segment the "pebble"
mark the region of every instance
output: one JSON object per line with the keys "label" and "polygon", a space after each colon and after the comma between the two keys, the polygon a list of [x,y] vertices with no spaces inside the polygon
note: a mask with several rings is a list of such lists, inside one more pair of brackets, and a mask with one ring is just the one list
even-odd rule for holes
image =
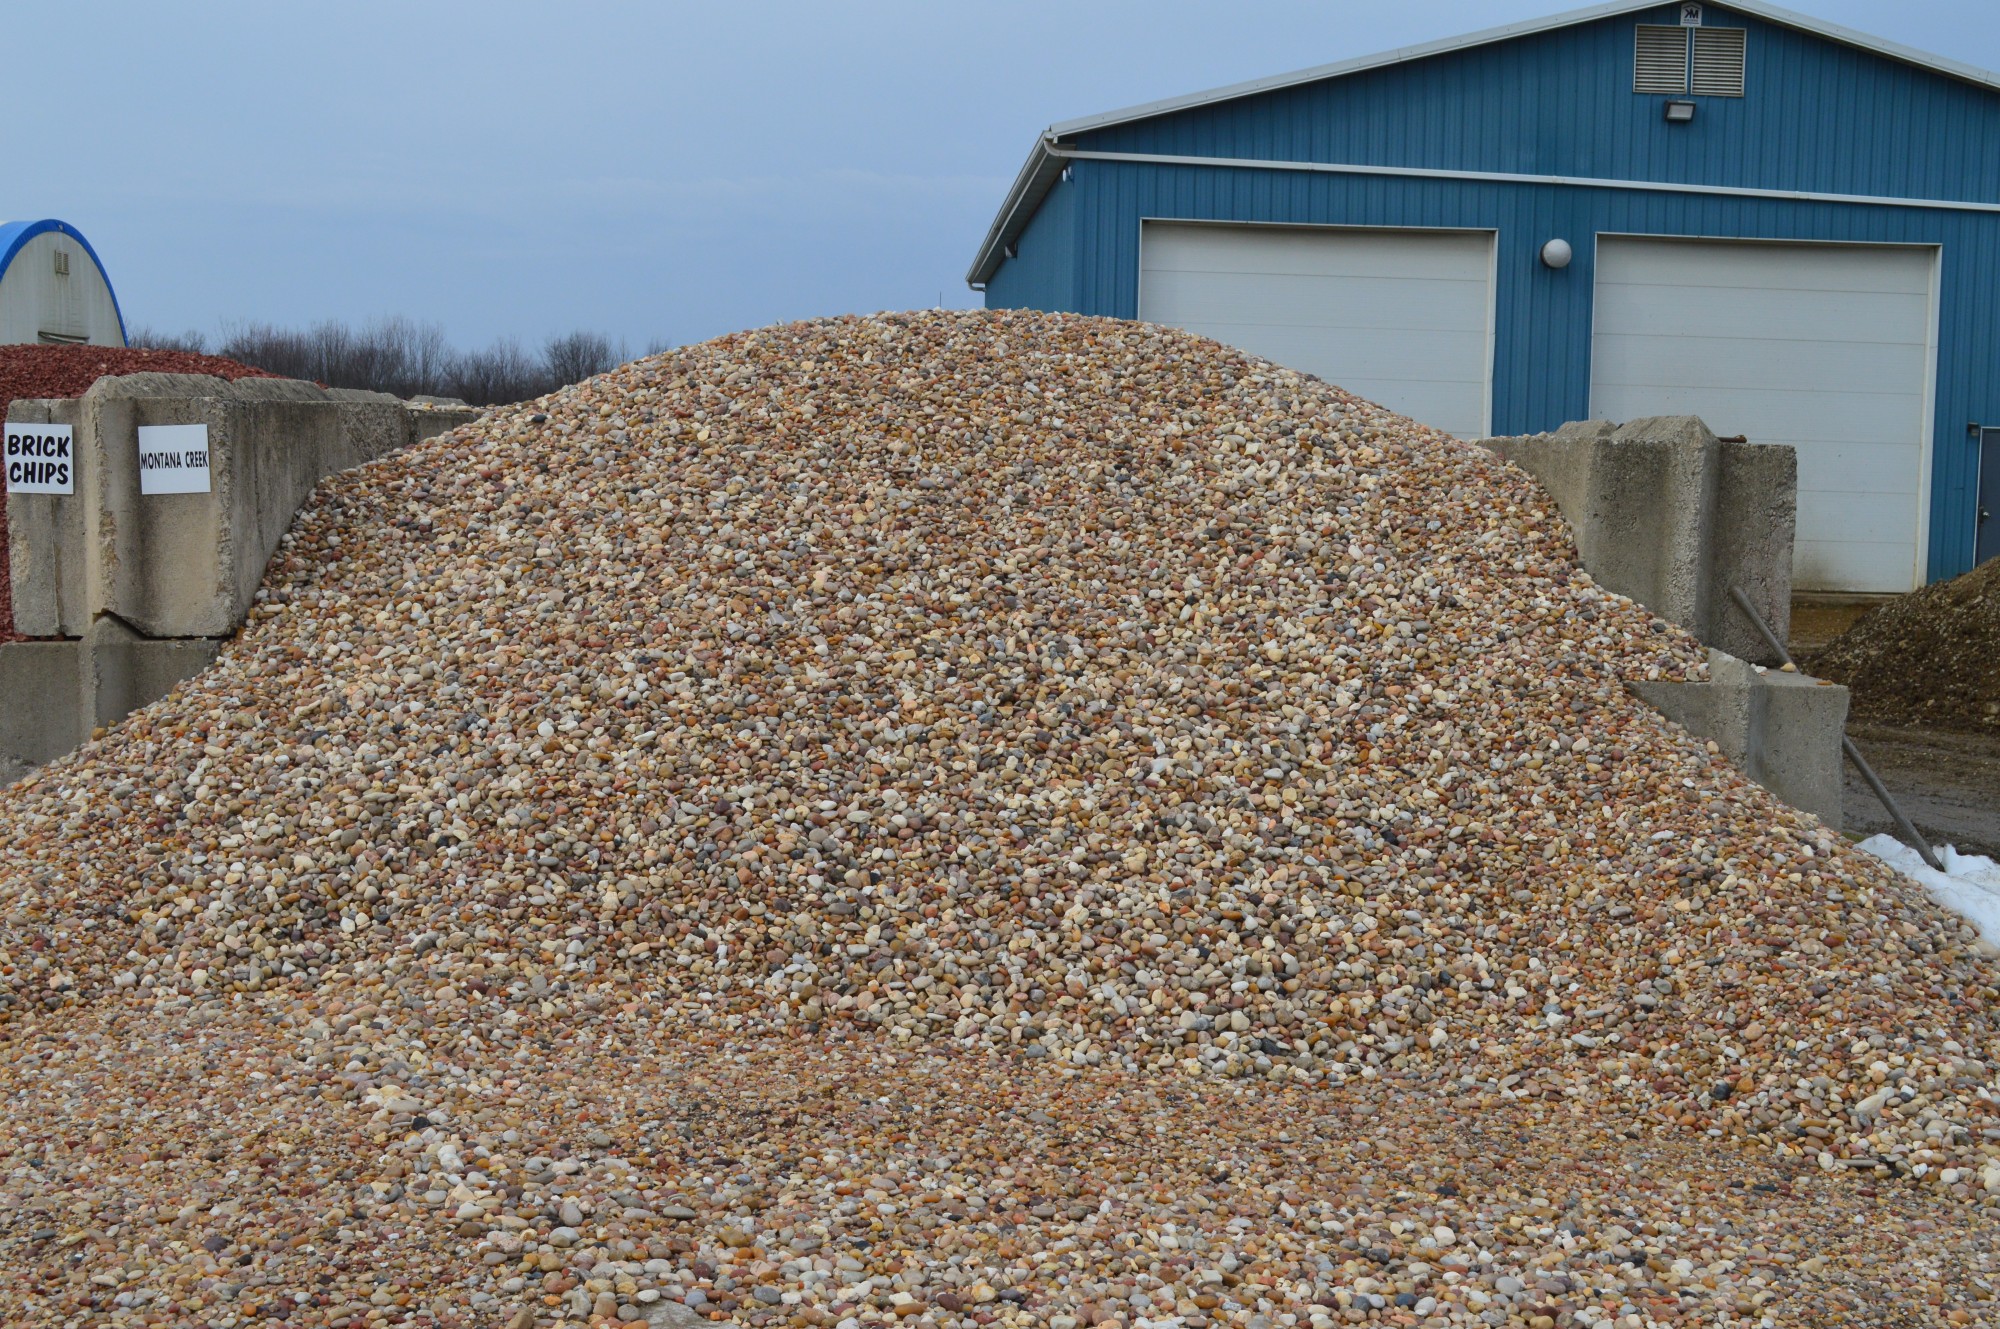
{"label": "pebble", "polygon": [[1699,645],[1579,571],[1560,515],[1520,471],[1331,387],[1172,330],[1064,315],[938,312],[786,325],[653,357],[328,481],[277,552],[247,626],[203,675],[0,795],[0,1273],[21,1323],[544,1324],[697,1314],[749,1324],[1083,1325],[1528,1324],[1992,1322],[2000,1191],[1995,971],[1964,924],[1630,697],[1628,679],[1704,677]]}

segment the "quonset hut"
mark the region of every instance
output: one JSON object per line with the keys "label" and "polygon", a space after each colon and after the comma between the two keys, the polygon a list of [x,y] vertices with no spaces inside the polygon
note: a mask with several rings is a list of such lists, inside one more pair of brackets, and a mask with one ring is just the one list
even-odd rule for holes
{"label": "quonset hut", "polygon": [[39,343],[126,346],[124,324],[114,291],[94,250],[77,229],[57,219],[0,223],[0,344]]}
{"label": "quonset hut", "polygon": [[1894,592],[1960,573],[2000,546],[2000,328],[2000,77],[1753,0],[1721,4],[1621,2],[1056,124],[1042,133],[982,242],[967,278],[989,304],[1082,312],[1178,325],[1317,375],[1463,438],[1534,433],[1577,419],[1699,414],[1719,433],[1796,447],[1800,473],[1793,585],[1812,592]]}

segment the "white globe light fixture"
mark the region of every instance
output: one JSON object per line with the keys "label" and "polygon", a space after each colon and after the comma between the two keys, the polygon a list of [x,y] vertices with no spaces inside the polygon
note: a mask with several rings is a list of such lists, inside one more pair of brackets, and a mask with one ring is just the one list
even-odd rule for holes
{"label": "white globe light fixture", "polygon": [[1559,270],[1568,266],[1572,258],[1572,248],[1568,242],[1560,238],[1547,241],[1540,251],[1541,261],[1549,268]]}

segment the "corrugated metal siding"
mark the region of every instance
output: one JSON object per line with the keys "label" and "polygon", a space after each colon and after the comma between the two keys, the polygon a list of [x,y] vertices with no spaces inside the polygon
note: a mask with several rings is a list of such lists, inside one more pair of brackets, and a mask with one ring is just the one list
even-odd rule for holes
{"label": "corrugated metal siding", "polygon": [[1746,28],[1746,97],[1701,97],[1693,124],[1666,125],[1658,97],[1633,94],[1634,34],[1638,23],[1676,23],[1677,5],[1646,11],[1085,134],[1077,145],[1089,149],[1620,178],[1840,193],[2000,202],[2000,97],[1960,81],[1709,5],[1707,26]]}
{"label": "corrugated metal siding", "polygon": [[[0,277],[0,343],[36,343],[41,332],[57,333],[99,345],[123,346],[121,319],[107,279],[75,236],[48,230],[25,241]],[[56,275],[53,257],[56,252],[68,254],[68,276]]]}
{"label": "corrugated metal siding", "polygon": [[[1078,143],[1087,149],[1600,177],[1919,198],[2000,201],[2000,96],[1911,66],[1708,6],[1707,23],[1747,28],[1746,97],[1700,97],[1693,125],[1665,125],[1658,97],[1631,93],[1636,23],[1676,21],[1677,5],[1092,133]],[[988,287],[987,302],[1134,317],[1143,218],[1497,229],[1494,429],[1501,434],[1548,429],[1588,411],[1596,234],[1604,233],[1942,244],[1929,575],[1952,576],[1972,566],[1977,449],[1966,422],[2000,422],[2000,215],[1558,186],[1078,161]],[[1541,242],[1559,236],[1572,242],[1576,260],[1560,273],[1538,263]]]}
{"label": "corrugated metal siding", "polygon": [[1087,265],[1079,263],[1076,217],[1077,190],[1072,183],[1056,185],[1017,242],[1017,257],[1002,264],[986,287],[985,303],[989,307],[1029,308],[1054,311],[1079,309],[1081,297],[1081,273]]}
{"label": "corrugated metal siding", "polygon": [[[1032,239],[1000,273],[1018,285],[989,287],[988,304],[1060,308],[1127,318],[1136,316],[1139,230],[1144,218],[1498,229],[1493,429],[1503,435],[1548,429],[1587,414],[1596,236],[1603,233],[1942,244],[1938,366],[1933,443],[1931,577],[1951,576],[1971,566],[1976,445],[1966,434],[1966,421],[2000,419],[2000,215],[1567,187],[1085,161],[1076,163],[1065,200],[1036,220],[1062,218],[1062,233],[1045,235],[1038,259]],[[1541,243],[1554,236],[1570,240],[1576,258],[1563,272],[1548,270],[1537,259]],[[1064,235],[1075,241],[1074,266],[1062,271]],[[1037,300],[1010,298],[1032,287]]]}

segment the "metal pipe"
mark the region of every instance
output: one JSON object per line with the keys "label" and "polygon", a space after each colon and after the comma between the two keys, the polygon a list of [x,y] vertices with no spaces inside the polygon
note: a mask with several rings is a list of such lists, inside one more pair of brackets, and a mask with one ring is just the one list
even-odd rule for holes
{"label": "metal pipe", "polygon": [[[1945,869],[1932,848],[1905,815],[1854,743],[1843,731],[1842,749],[1888,812],[1908,843],[1914,847],[1928,866],[1942,873]],[[1741,587],[1733,587],[1730,596],[1757,629],[1782,664],[1795,666],[1788,652],[1760,615]]]}

